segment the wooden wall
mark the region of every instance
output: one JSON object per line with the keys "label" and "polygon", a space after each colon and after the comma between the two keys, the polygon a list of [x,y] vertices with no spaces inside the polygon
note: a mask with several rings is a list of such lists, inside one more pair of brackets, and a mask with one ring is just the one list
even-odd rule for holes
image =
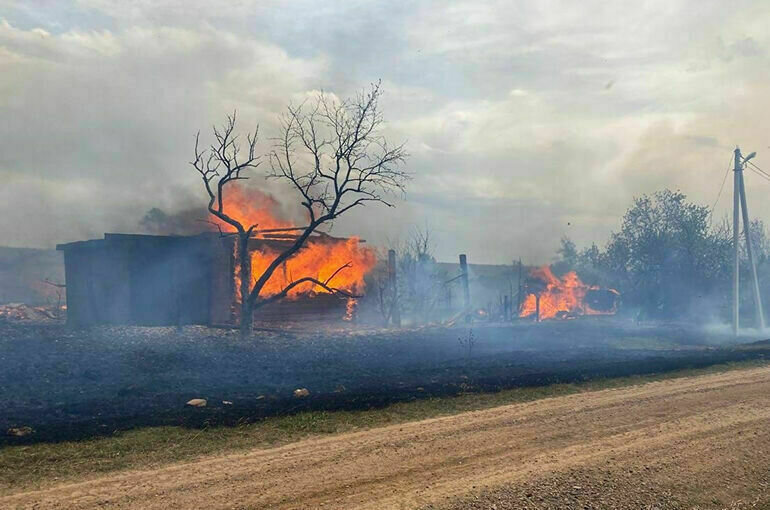
{"label": "wooden wall", "polygon": [[[125,324],[164,326],[181,324],[232,325],[237,324],[236,293],[234,275],[236,266],[234,254],[235,238],[206,235],[184,237],[119,234],[106,234],[104,239],[71,243],[57,247],[64,252],[69,324],[81,326],[96,324]],[[255,321],[274,322],[321,320],[341,320],[345,314],[346,300],[327,295],[320,295],[315,297],[281,301],[262,308],[255,315]],[[255,240],[249,246],[257,251],[268,244],[278,248],[284,247],[291,241]]]}
{"label": "wooden wall", "polygon": [[68,322],[74,325],[109,324],[164,325],[189,324],[208,324],[211,293],[211,243],[195,238],[180,238],[153,236],[110,236],[100,240],[64,245],[68,308]]}

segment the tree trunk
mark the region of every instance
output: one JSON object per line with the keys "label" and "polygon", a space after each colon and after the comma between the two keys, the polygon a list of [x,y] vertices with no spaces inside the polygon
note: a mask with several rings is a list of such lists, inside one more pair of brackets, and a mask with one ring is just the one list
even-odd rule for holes
{"label": "tree trunk", "polygon": [[250,335],[252,331],[253,311],[253,307],[248,299],[241,304],[240,331],[241,336],[246,337]]}
{"label": "tree trunk", "polygon": [[249,235],[240,234],[238,242],[238,255],[240,270],[240,296],[241,300],[240,321],[240,331],[242,336],[247,336],[251,334],[253,317],[253,304],[249,298],[251,287],[251,259],[248,245]]}

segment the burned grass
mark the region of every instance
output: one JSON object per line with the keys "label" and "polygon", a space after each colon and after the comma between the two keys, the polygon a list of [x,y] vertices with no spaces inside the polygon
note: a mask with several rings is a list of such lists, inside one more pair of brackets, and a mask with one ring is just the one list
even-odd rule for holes
{"label": "burned grass", "polygon": [[255,422],[231,426],[205,426],[199,429],[175,426],[151,427],[113,433],[108,437],[85,440],[3,447],[0,451],[0,493],[15,492],[127,469],[146,469],[214,454],[220,454],[253,448],[264,448],[288,443],[306,438],[354,431],[407,422],[582,392],[594,391],[640,384],[671,378],[691,376],[763,365],[759,360],[718,365],[699,369],[679,370],[663,374],[600,379],[579,383],[510,389],[492,393],[468,393],[447,397],[436,397],[392,404],[381,408],[347,411],[308,411],[282,416],[273,416]]}
{"label": "burned grass", "polygon": [[[770,357],[770,345],[712,347],[727,340],[669,326],[644,327],[605,318],[533,324],[477,326],[473,331],[474,342],[471,355],[457,338],[468,337],[468,329],[429,328],[369,331],[346,329],[320,331],[264,330],[245,340],[237,332],[198,327],[172,328],[107,327],[71,331],[60,325],[0,323],[0,360],[6,368],[0,375],[0,399],[5,407],[0,415],[0,444],[14,445],[87,439],[143,427],[178,426],[199,430],[222,425],[237,426],[275,416],[328,411],[353,411],[381,408],[400,402],[516,388],[578,383],[589,380],[661,372]],[[191,408],[183,404],[193,398],[207,399],[207,407]],[[2,432],[30,427],[33,433],[11,434]],[[309,395],[297,399],[294,391],[306,387]]]}

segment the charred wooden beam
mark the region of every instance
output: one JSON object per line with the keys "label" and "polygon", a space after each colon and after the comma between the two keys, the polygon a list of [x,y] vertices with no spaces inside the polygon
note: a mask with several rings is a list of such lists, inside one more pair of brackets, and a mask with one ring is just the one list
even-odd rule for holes
{"label": "charred wooden beam", "polygon": [[388,276],[389,288],[392,298],[392,308],[391,317],[393,325],[397,327],[401,327],[400,309],[398,299],[397,277],[396,270],[396,254],[395,250],[391,249],[388,252]]}
{"label": "charred wooden beam", "polygon": [[[467,258],[465,254],[459,254],[459,260],[461,271],[462,280],[464,297],[464,306],[467,311],[470,311],[470,299],[469,282],[468,275]],[[469,312],[465,317],[466,322],[471,322],[471,316]]]}

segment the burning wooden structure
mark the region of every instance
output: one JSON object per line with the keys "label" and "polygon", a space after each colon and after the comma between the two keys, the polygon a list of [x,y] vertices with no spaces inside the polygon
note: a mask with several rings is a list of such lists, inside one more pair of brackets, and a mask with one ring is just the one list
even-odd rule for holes
{"label": "burning wooden structure", "polygon": [[[64,253],[68,323],[79,326],[98,324],[171,325],[193,324],[208,325],[235,325],[238,306],[236,244],[236,236],[208,232],[193,236],[167,236],[105,233],[104,238],[57,245],[57,249]],[[292,279],[310,275],[323,280],[342,264],[353,262],[354,271],[337,282],[338,286],[359,293],[363,292],[363,275],[374,263],[374,254],[360,247],[357,239],[346,239],[321,234],[311,236],[302,250],[274,274],[264,291],[265,295],[276,293]],[[270,304],[256,311],[254,320],[266,322],[317,319],[342,319],[350,307],[348,301],[309,286],[295,288],[285,300]],[[279,252],[294,240],[293,236],[284,233],[253,236],[248,243],[252,258],[253,274],[257,274]]]}
{"label": "burning wooden structure", "polygon": [[573,318],[583,315],[614,315],[617,311],[617,307],[620,294],[616,290],[589,285],[581,281],[576,272],[572,271],[565,274],[560,278],[553,274],[549,266],[531,269],[524,286],[525,296],[519,312],[519,317],[532,317],[539,321],[545,319],[562,319]]}

